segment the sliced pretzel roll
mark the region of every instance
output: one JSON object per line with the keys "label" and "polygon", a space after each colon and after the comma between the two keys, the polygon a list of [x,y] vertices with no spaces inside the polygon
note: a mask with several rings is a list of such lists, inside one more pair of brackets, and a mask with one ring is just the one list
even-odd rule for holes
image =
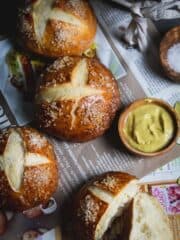
{"label": "sliced pretzel roll", "polygon": [[93,41],[96,31],[96,19],[91,8],[86,0],[74,0],[76,1],[68,0],[31,0],[29,4],[20,12],[18,27],[19,36],[19,40],[23,46],[33,52],[44,56],[51,57],[56,57],[68,55],[81,55],[85,50],[89,48]]}
{"label": "sliced pretzel roll", "polygon": [[161,205],[156,198],[146,193],[139,193],[135,198],[133,204],[133,211],[132,228],[130,234],[129,240],[136,240],[141,239],[148,240],[152,240],[156,239],[161,240],[174,240],[173,235],[169,220],[167,215],[163,209]]}
{"label": "sliced pretzel roll", "polygon": [[111,72],[96,59],[91,59],[83,57],[64,57],[57,60],[42,74],[40,86],[37,92],[36,100],[37,108],[37,114],[36,114],[38,125],[49,134],[68,140],[81,142],[93,139],[101,135],[109,128],[111,123],[120,104],[120,96],[117,83]]}
{"label": "sliced pretzel roll", "polygon": [[56,190],[58,179],[58,173],[56,159],[52,145],[47,140],[47,139],[34,129],[25,127],[18,127],[14,128],[11,128],[2,134],[0,134],[0,208],[2,207],[17,211],[21,211],[32,208],[41,204],[45,204]]}
{"label": "sliced pretzel roll", "polygon": [[75,200],[74,209],[74,222],[76,235],[76,239],[87,240],[98,240],[107,239],[103,237],[105,237],[106,233],[111,226],[114,220],[119,217],[135,195],[138,191],[137,179],[133,176],[126,173],[116,172],[110,172],[102,175],[96,178],[82,188],[77,196]]}
{"label": "sliced pretzel roll", "polygon": [[125,222],[126,222],[121,238],[123,240],[142,240],[140,239],[147,240],[174,240],[173,235],[168,217],[168,216],[164,211],[161,205],[155,197],[149,195],[149,194],[140,192],[142,193],[137,194],[133,200],[131,208],[128,209],[126,214],[124,217]]}

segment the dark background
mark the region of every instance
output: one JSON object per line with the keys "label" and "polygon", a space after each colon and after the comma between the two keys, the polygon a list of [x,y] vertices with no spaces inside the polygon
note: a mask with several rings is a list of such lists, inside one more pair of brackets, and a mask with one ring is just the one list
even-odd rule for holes
{"label": "dark background", "polygon": [[1,0],[0,5],[0,34],[13,36],[15,34],[16,24],[16,20],[18,11],[18,7],[23,5],[28,0]]}
{"label": "dark background", "polygon": [[1,0],[0,11],[0,34],[6,34],[10,35],[14,34],[14,32],[16,24],[17,6],[20,2],[21,1],[15,0]]}

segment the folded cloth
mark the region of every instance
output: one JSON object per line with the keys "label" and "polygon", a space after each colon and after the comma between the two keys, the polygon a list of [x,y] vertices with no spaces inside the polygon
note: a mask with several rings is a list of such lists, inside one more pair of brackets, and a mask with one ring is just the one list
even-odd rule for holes
{"label": "folded cloth", "polygon": [[136,1],[136,2],[129,0],[111,0],[114,2],[118,3],[123,6],[127,8],[131,11],[132,16],[132,20],[124,33],[123,37],[126,42],[131,46],[138,45],[138,48],[142,51],[146,51],[148,44],[147,20],[147,18],[151,18],[152,20],[169,19],[180,18],[180,0],[165,0],[157,1],[153,0],[151,1],[147,0],[143,1]]}

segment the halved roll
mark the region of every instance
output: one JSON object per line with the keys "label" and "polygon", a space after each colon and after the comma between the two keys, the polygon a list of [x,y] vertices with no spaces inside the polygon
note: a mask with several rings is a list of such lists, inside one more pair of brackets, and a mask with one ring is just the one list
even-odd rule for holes
{"label": "halved roll", "polygon": [[[133,201],[132,210],[132,215],[133,216],[129,215],[125,219],[125,225],[124,232],[121,239],[126,240],[173,240],[173,234],[171,230],[168,217],[165,213],[162,207],[156,198],[153,197],[146,193],[138,193],[135,197]],[[130,226],[128,223],[129,219],[131,221]],[[131,220],[128,218],[132,216]]]}
{"label": "halved roll", "polygon": [[[96,240],[109,239],[106,236],[108,231],[111,227],[114,220],[119,217],[132,200],[132,199],[137,193],[139,188],[137,182],[138,181],[135,177],[130,175],[126,173],[116,172],[110,172],[102,175],[94,179],[89,183],[82,188],[76,198],[74,208],[74,223],[76,235],[76,239],[87,240]],[[114,236],[114,233],[110,233],[110,235]]]}

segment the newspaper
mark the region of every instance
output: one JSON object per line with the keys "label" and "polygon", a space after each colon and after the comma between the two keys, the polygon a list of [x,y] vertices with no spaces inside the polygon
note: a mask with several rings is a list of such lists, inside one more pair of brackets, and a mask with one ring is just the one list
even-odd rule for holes
{"label": "newspaper", "polygon": [[151,173],[147,175],[140,180],[140,183],[160,183],[165,183],[169,182],[170,183],[177,182],[177,180],[180,176],[180,157],[159,168]]}
{"label": "newspaper", "polygon": [[[156,197],[164,209],[164,210],[167,214],[168,215],[173,232],[174,236],[173,240],[179,240],[179,231],[177,226],[180,226],[180,215],[179,198],[180,194],[179,191],[180,187],[177,183],[177,179],[179,178],[180,170],[180,158],[178,158],[173,161],[172,161],[142,178],[138,181],[141,186],[142,190],[148,192],[155,197]],[[55,234],[56,230],[57,229],[52,229],[46,233],[36,239],[37,240],[61,240],[61,238],[59,239],[60,235]]]}
{"label": "newspaper", "polygon": [[[180,158],[178,158],[174,160],[165,165],[142,178],[139,182],[141,186],[142,190],[143,190],[149,193],[155,197],[160,203],[164,209],[164,210],[167,214],[169,218],[172,230],[173,230],[174,240],[179,240],[179,236],[180,216],[179,198],[180,194],[179,191],[180,187],[177,183],[177,179],[179,178],[180,170]],[[59,235],[55,235],[55,229],[52,229],[43,235],[37,238],[36,240],[59,240]]]}
{"label": "newspaper", "polygon": [[[45,228],[50,229],[62,223],[63,239],[74,239],[67,234],[71,232],[72,208],[72,200],[75,193],[84,182],[101,173],[109,171],[125,171],[135,175],[140,178],[173,159],[177,158],[180,154],[180,146],[176,145],[173,150],[168,153],[164,156],[145,159],[129,154],[120,142],[117,129],[117,118],[113,123],[109,131],[103,136],[93,141],[85,143],[70,143],[49,137],[54,146],[59,166],[59,171],[60,177],[59,182],[59,186],[55,195],[58,206],[57,211],[52,215],[41,217],[34,221],[26,219],[22,214],[17,214],[10,223],[7,233],[0,238],[2,240],[19,240],[24,232],[29,229]],[[99,25],[95,41],[97,46],[97,54],[101,61],[112,71],[118,82],[121,94],[121,110],[136,99],[147,97],[156,97],[161,98],[167,101],[173,106],[178,101],[180,101],[180,85],[171,82],[163,76],[158,60],[158,47],[154,39],[161,39],[151,22],[149,26],[151,35],[149,37],[151,44],[148,53],[140,53],[139,50],[126,48],[126,45],[119,41],[118,30],[120,26],[127,26],[131,20],[131,15],[126,11],[105,1],[91,1],[99,22]],[[25,125],[29,123],[33,120],[33,104],[29,102],[25,102],[21,93],[17,89],[13,87],[9,79],[8,67],[6,63],[6,55],[12,47],[10,40],[5,39],[0,42],[0,114],[0,128],[2,129],[10,125]]]}
{"label": "newspaper", "polygon": [[[173,232],[174,236],[173,240],[179,240],[179,231],[177,226],[180,226],[180,215],[179,198],[180,194],[179,191],[180,187],[177,183],[177,180],[180,176],[179,177],[180,171],[180,158],[178,158],[161,167],[139,180],[139,184],[143,186],[140,187],[145,191],[148,192],[152,195],[157,198],[157,199],[160,203],[169,217],[170,222]],[[60,236],[55,234],[56,229],[52,229],[43,235],[37,238],[36,240],[61,240]]]}

